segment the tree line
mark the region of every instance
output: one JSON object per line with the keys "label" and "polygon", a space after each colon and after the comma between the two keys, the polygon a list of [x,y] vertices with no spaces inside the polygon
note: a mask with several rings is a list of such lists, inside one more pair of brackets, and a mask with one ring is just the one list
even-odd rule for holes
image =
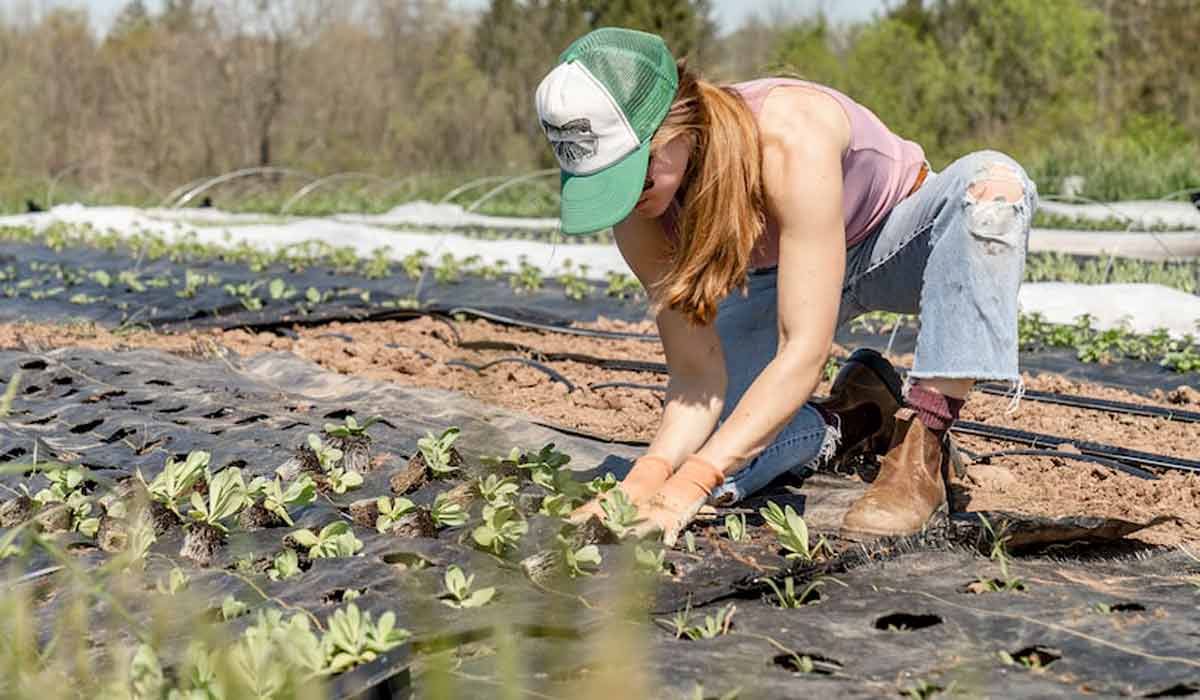
{"label": "tree line", "polygon": [[533,117],[532,90],[568,42],[594,27],[618,25],[655,31],[713,80],[728,81],[772,74],[796,75],[838,87],[875,111],[894,130],[923,144],[937,168],[970,149],[989,147],[1011,152],[1051,188],[1063,174],[1084,174],[1096,196],[1158,196],[1200,184],[1200,0],[895,0],[869,21],[843,26],[821,16],[797,17],[783,13],[751,19],[736,31],[719,34],[709,0],[493,0],[480,12],[461,11],[446,0],[169,0],[155,13],[140,0],[131,0],[102,35],[77,8],[0,14],[0,179],[33,182],[54,178],[111,188],[168,186],[254,164],[284,166],[317,173],[361,170],[386,175],[519,172],[554,165]]}

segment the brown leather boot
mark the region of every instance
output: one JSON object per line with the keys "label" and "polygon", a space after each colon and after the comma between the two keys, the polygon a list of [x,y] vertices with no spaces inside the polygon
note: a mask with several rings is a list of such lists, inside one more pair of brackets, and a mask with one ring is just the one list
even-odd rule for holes
{"label": "brown leather boot", "polygon": [[878,475],[862,497],[848,510],[843,519],[841,535],[847,539],[858,540],[913,534],[920,531],[935,511],[946,503],[946,451],[941,440],[920,421],[911,409],[901,409],[896,416],[896,428],[891,447],[883,459]]}
{"label": "brown leather boot", "polygon": [[866,348],[860,348],[851,354],[835,378],[828,399],[813,401],[822,411],[838,416],[842,435],[838,449],[830,461],[835,464],[854,455],[865,453],[884,454],[890,446],[895,424],[894,414],[902,406],[901,379],[891,364],[876,351]]}

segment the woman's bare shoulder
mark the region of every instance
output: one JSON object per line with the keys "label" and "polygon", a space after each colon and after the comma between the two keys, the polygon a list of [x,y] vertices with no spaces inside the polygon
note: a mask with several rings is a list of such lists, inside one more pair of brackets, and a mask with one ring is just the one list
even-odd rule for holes
{"label": "woman's bare shoulder", "polygon": [[833,97],[817,89],[803,85],[782,85],[772,90],[765,99],[756,119],[765,145],[775,142],[786,143],[799,139],[809,139],[818,136],[832,140],[839,152],[844,152],[850,143],[851,129],[849,120],[842,107]]}

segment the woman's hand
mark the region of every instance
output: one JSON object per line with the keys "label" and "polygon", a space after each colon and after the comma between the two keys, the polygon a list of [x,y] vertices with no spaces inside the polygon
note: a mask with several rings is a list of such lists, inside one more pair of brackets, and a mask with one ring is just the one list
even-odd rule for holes
{"label": "woman's hand", "polygon": [[642,522],[634,527],[631,534],[640,537],[661,533],[665,546],[674,546],[680,533],[707,502],[713,490],[724,482],[724,474],[710,463],[695,455],[687,457],[681,468],[668,480],[639,512]]}
{"label": "woman's hand", "polygon": [[[636,506],[642,506],[653,497],[672,475],[673,465],[666,459],[652,455],[647,455],[638,459],[630,471],[617,487],[622,490],[629,501]],[[602,503],[609,495],[611,491],[595,498],[572,512],[567,518],[569,522],[580,524],[594,516],[604,519]]]}

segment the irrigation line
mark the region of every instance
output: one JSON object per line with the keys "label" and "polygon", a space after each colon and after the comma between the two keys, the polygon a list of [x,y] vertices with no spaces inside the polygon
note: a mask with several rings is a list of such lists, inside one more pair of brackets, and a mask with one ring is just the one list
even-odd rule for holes
{"label": "irrigation line", "polygon": [[563,384],[567,389],[567,393],[573,393],[576,389],[575,385],[561,374],[543,364],[526,358],[512,357],[493,360],[481,365],[477,365],[463,360],[453,359],[443,363],[449,366],[461,366],[472,370],[478,373],[497,365],[510,363],[521,364],[537,370],[549,376],[552,380]]}
{"label": "irrigation line", "polygon": [[1065,445],[1072,445],[1082,454],[1112,459],[1139,466],[1200,473],[1200,461],[1189,460],[1074,439],[960,420],[952,426],[951,432],[1026,445],[1036,448],[1053,448]]}
{"label": "irrigation line", "polygon": [[629,339],[650,342],[659,342],[660,338],[657,334],[650,334],[616,331],[609,331],[553,325],[523,320],[471,307],[454,307],[445,312],[452,316],[460,314],[472,316],[504,325],[564,334],[609,339]]}
{"label": "irrigation line", "polygon": [[1099,464],[1145,480],[1158,480],[1159,477],[1150,472],[1107,458],[1084,454],[1079,454],[1058,450],[1036,449],[1021,449],[1003,450],[980,454],[957,446],[958,451],[971,458],[972,463],[985,462],[993,458],[1009,456],[1025,456],[1050,457]]}
{"label": "irrigation line", "polygon": [[[1026,390],[1023,398],[1035,401],[1085,409],[1161,418],[1172,421],[1192,423],[1200,423],[1200,412],[1187,411],[1156,406],[1152,406],[1067,394]],[[1009,395],[1012,391],[1000,385],[981,383],[974,387],[983,393],[994,395]]]}

